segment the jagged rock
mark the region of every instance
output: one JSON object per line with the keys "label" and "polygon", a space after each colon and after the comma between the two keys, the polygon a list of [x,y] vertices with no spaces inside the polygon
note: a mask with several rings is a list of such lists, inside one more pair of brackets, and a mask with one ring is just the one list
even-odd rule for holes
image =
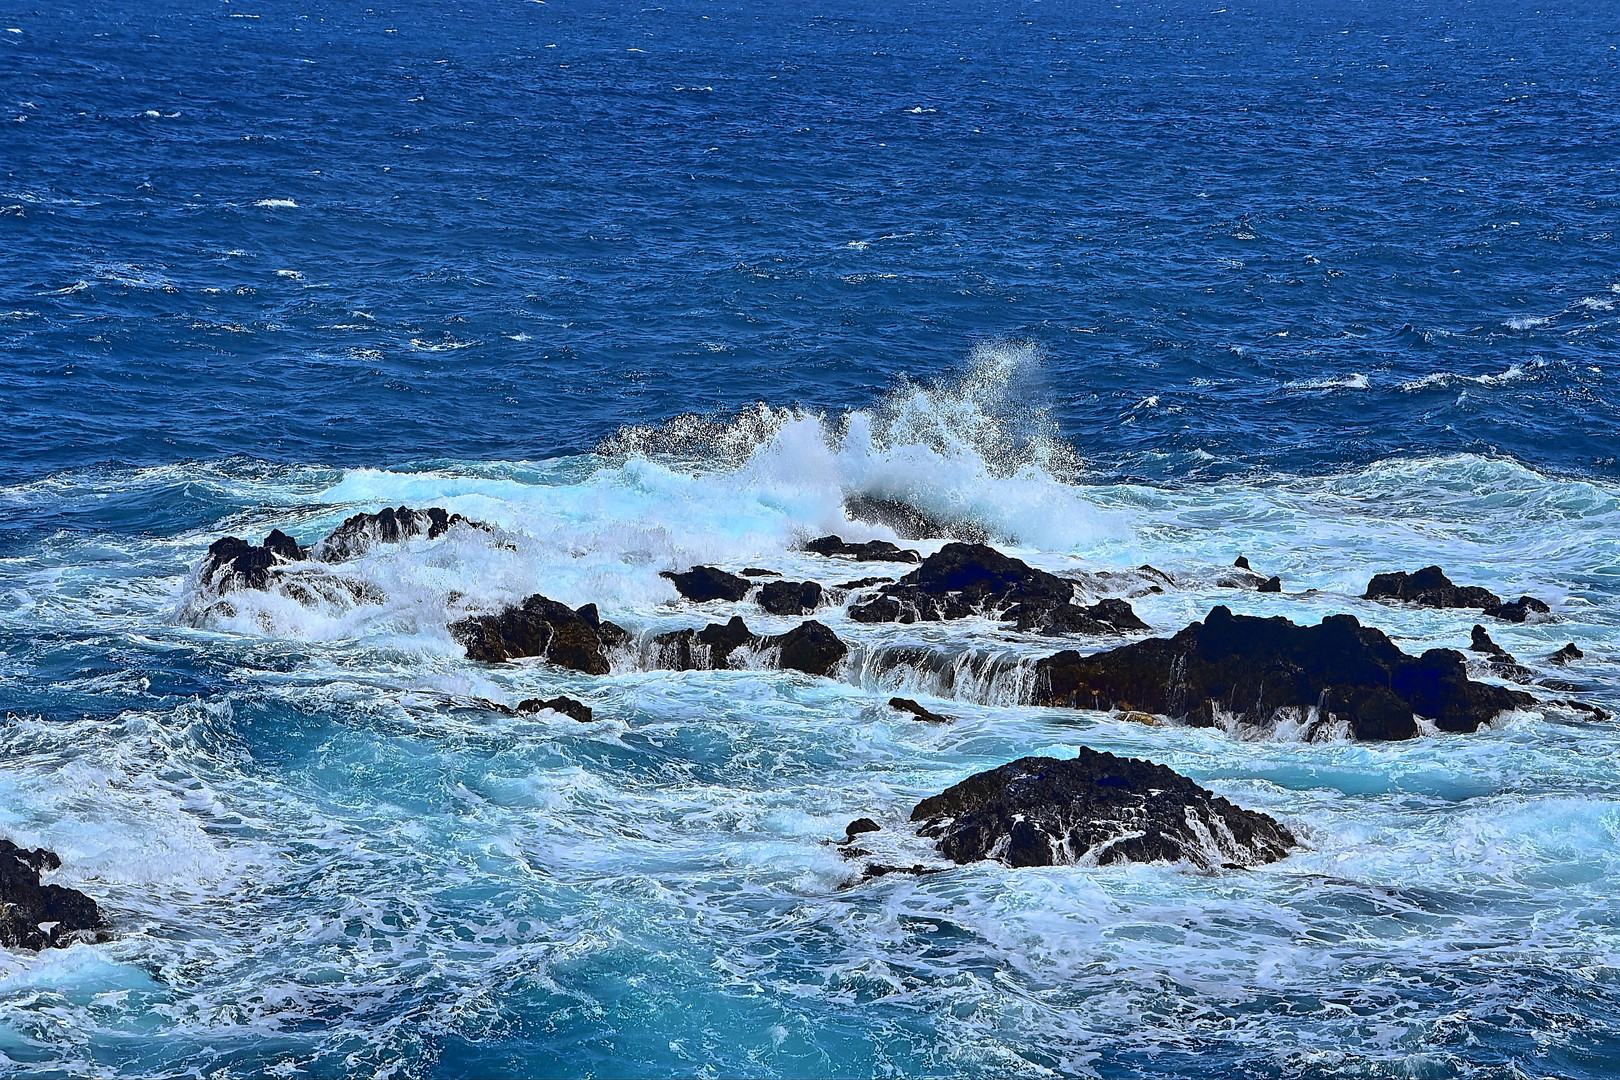
{"label": "jagged rock", "polygon": [[1584,653],[1571,641],[1549,656],[1548,662],[1562,666],[1584,657]]}
{"label": "jagged rock", "polygon": [[742,569],[741,574],[746,577],[781,577],[780,573],[772,570],[754,567]]}
{"label": "jagged rock", "polygon": [[830,676],[848,652],[848,648],[829,628],[812,619],[781,635],[755,635],[740,617],[734,617],[724,624],[711,624],[699,630],[687,629],[657,635],[652,641],[655,664],[675,670],[723,670],[729,668],[732,653],[745,646],[755,650],[779,649],[778,667],[820,676]]}
{"label": "jagged rock", "polygon": [[1524,623],[1531,613],[1550,614],[1550,608],[1546,603],[1530,596],[1521,596],[1518,600],[1487,607],[1483,611],[1486,616],[1514,623]]}
{"label": "jagged rock", "polygon": [[944,538],[976,543],[988,542],[988,532],[973,522],[947,522],[903,501],[881,498],[866,494],[847,496],[843,504],[844,511],[850,519],[888,527],[902,538],[913,540]]}
{"label": "jagged rock", "polygon": [[563,695],[548,699],[531,698],[521,701],[515,708],[516,714],[526,714],[550,710],[566,715],[579,722],[586,723],[593,719],[593,711],[591,707],[577,700]]}
{"label": "jagged rock", "polygon": [[1232,566],[1246,570],[1251,570],[1252,568],[1247,557],[1239,555]]}
{"label": "jagged rock", "polygon": [[1282,590],[1281,582],[1279,576],[1274,575],[1262,582],[1257,586],[1257,591],[1263,593],[1280,593]]}
{"label": "jagged rock", "polygon": [[1126,601],[1115,598],[1106,598],[1093,605],[1083,606],[1070,603],[1047,609],[1034,605],[1019,605],[1007,612],[1005,616],[1015,621],[1019,629],[1034,629],[1043,634],[1053,635],[1074,633],[1089,634],[1120,633],[1149,629],[1148,624],[1141,620]]}
{"label": "jagged rock", "polygon": [[908,549],[903,549],[887,541],[875,540],[859,544],[846,542],[836,535],[829,535],[806,542],[803,546],[803,550],[828,557],[837,557],[865,561],[884,561],[908,563],[920,563],[922,559],[921,553]]}
{"label": "jagged rock", "polygon": [[467,659],[495,663],[523,657],[539,657],[550,663],[595,675],[608,674],[612,669],[605,652],[628,641],[628,634],[616,624],[601,620],[595,604],[587,604],[576,610],[536,593],[519,604],[495,614],[472,616],[450,625],[451,636],[466,647]]}
{"label": "jagged rock", "polygon": [[395,543],[423,536],[429,539],[437,539],[458,523],[488,531],[490,526],[437,507],[417,511],[402,505],[397,508],[385,508],[376,514],[362,513],[352,516],[310,550],[312,557],[322,562],[341,562],[357,557],[379,543]]}
{"label": "jagged rock", "polygon": [[253,546],[235,536],[222,537],[211,545],[200,569],[200,578],[221,595],[237,589],[263,590],[268,588],[271,567],[307,560],[308,553],[291,537],[278,529],[272,531],[259,546]]}
{"label": "jagged rock", "polygon": [[866,577],[838,584],[834,588],[850,591],[868,588],[876,585],[890,583],[896,579],[890,577],[872,576],[874,577]]}
{"label": "jagged rock", "polygon": [[884,587],[876,598],[848,609],[851,619],[862,622],[911,622],[951,620],[974,615],[1015,618],[1023,629],[1039,627],[1056,609],[1073,606],[1074,584],[982,544],[951,543],[923,561],[921,566],[895,583]]}
{"label": "jagged rock", "polygon": [[799,582],[773,581],[762,586],[756,599],[760,607],[771,614],[782,615],[805,615],[815,610],[822,602],[824,590],[820,584],[813,582]]}
{"label": "jagged rock", "polygon": [[1500,606],[1502,602],[1495,594],[1481,587],[1459,586],[1450,581],[1439,566],[1430,566],[1412,573],[1400,572],[1378,574],[1371,579],[1364,594],[1364,599],[1383,600],[1398,600],[1436,608],[1487,608]]}
{"label": "jagged rock", "polygon": [[939,853],[959,864],[991,858],[1015,867],[1088,863],[1103,865],[1121,862],[1190,862],[1202,868],[1263,865],[1283,858],[1298,843],[1288,828],[1266,814],[1242,809],[1162,765],[1082,748],[1076,758],[1027,757],[973,776],[916,805],[911,815],[922,836],[936,839]]}
{"label": "jagged rock", "polygon": [[1493,640],[1482,625],[1476,624],[1472,627],[1470,651],[1485,654],[1495,660],[1511,664],[1517,664],[1516,659]]}
{"label": "jagged rock", "polygon": [[1176,583],[1170,575],[1163,571],[1156,568],[1149,564],[1145,563],[1136,568],[1141,572],[1149,575],[1158,579],[1168,586],[1172,587],[1176,587]]}
{"label": "jagged rock", "polygon": [[77,890],[54,884],[40,884],[42,871],[59,869],[62,863],[56,854],[44,849],[25,849],[8,840],[0,840],[0,945],[37,951],[49,947],[65,947],[79,941],[99,942],[111,938],[110,930],[95,901]]}
{"label": "jagged rock", "polygon": [[684,573],[661,571],[659,576],[670,580],[684,598],[698,602],[721,600],[733,602],[743,599],[755,586],[753,582],[710,566],[697,566]]}
{"label": "jagged rock", "polygon": [[1143,710],[1177,719],[1193,726],[1214,726],[1223,722],[1263,725],[1277,721],[1281,709],[1303,718],[1315,708],[1320,723],[1332,717],[1346,721],[1354,738],[1369,740],[1407,739],[1418,735],[1417,716],[1433,720],[1442,731],[1470,733],[1502,712],[1534,703],[1527,693],[1468,680],[1462,654],[1448,649],[1430,649],[1418,657],[1407,656],[1378,629],[1363,626],[1351,615],[1328,616],[1317,626],[1299,626],[1284,618],[1235,617],[1226,606],[1216,606],[1202,623],[1193,623],[1170,639],[1150,638],[1088,657],[1069,650],[1038,661],[1036,703],[1105,710]]}
{"label": "jagged rock", "polygon": [[891,708],[909,713],[918,720],[931,723],[947,723],[951,722],[949,717],[932,712],[913,699],[898,697],[891,698],[888,704]]}

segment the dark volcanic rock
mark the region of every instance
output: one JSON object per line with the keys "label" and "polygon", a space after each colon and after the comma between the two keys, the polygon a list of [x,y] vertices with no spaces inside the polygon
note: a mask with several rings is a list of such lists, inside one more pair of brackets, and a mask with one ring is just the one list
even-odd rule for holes
{"label": "dark volcanic rock", "polygon": [[1515,623],[1523,623],[1531,613],[1550,614],[1550,608],[1546,603],[1530,596],[1521,596],[1518,600],[1487,607],[1483,611],[1486,616]]}
{"label": "dark volcanic rock", "polygon": [[1005,616],[1014,620],[1020,629],[1035,629],[1044,634],[1082,633],[1087,634],[1119,633],[1150,629],[1134,612],[1127,601],[1108,597],[1091,606],[1082,606],[1070,603],[1047,609],[1034,605],[1020,605],[1008,611]]}
{"label": "dark volcanic rock", "polygon": [[820,584],[813,582],[799,582],[773,581],[762,586],[756,599],[761,608],[770,613],[778,615],[805,615],[815,610],[822,602],[824,590]]}
{"label": "dark volcanic rock", "polygon": [[684,598],[699,602],[722,600],[734,602],[743,599],[755,585],[746,578],[730,574],[711,566],[697,566],[684,573],[662,571],[659,576],[670,580]]}
{"label": "dark volcanic rock", "polygon": [[350,517],[311,550],[313,557],[323,562],[341,562],[357,557],[379,543],[395,543],[424,536],[429,539],[437,539],[458,523],[487,531],[489,526],[437,507],[417,511],[401,505],[397,508],[386,508],[376,514],[362,513]]}
{"label": "dark volcanic rock", "polygon": [[1249,561],[1245,556],[1239,555],[1232,565],[1236,568],[1247,570],[1253,570]]}
{"label": "dark volcanic rock", "polygon": [[910,563],[919,563],[923,560],[919,552],[908,549],[903,549],[887,541],[875,540],[859,544],[846,542],[836,535],[829,535],[806,542],[803,546],[803,550],[828,557],[847,558],[864,561],[884,561]]}
{"label": "dark volcanic rock", "polygon": [[947,723],[951,722],[950,718],[930,711],[915,700],[899,697],[892,697],[888,703],[891,708],[909,713],[918,720],[933,723]]}
{"label": "dark volcanic rock", "polygon": [[1162,765],[1082,748],[1076,758],[1027,757],[973,776],[916,805],[910,820],[922,823],[918,835],[936,839],[939,852],[959,864],[992,858],[1014,867],[1094,863],[1187,861],[1204,868],[1260,865],[1282,859],[1298,842],[1285,826],[1265,814],[1242,809]]}
{"label": "dark volcanic rock", "polygon": [[1548,657],[1549,662],[1558,665],[1566,665],[1571,662],[1584,657],[1584,653],[1571,641]]}
{"label": "dark volcanic rock", "polygon": [[842,506],[850,519],[886,526],[903,538],[913,540],[945,538],[968,542],[983,543],[989,539],[988,532],[973,522],[948,522],[902,501],[876,497],[864,493],[846,497]]}
{"label": "dark volcanic rock", "polygon": [[26,850],[7,840],[0,840],[0,946],[38,950],[49,947],[64,947],[78,941],[105,941],[112,935],[97,905],[91,898],[76,890],[53,884],[40,884],[42,871],[58,869],[62,863],[54,853],[43,849]]}
{"label": "dark volcanic rock", "polygon": [[1431,719],[1445,732],[1472,732],[1502,712],[1534,703],[1527,693],[1468,680],[1463,655],[1450,649],[1432,649],[1415,658],[1402,652],[1379,629],[1364,627],[1351,615],[1331,615],[1316,626],[1299,626],[1282,617],[1234,616],[1226,606],[1215,606],[1202,623],[1193,623],[1170,639],[1150,638],[1087,657],[1067,650],[1037,663],[1037,703],[1096,709],[1141,710],[1182,720],[1193,726],[1214,726],[1223,719],[1261,726],[1277,720],[1279,710],[1294,710],[1301,719],[1317,708],[1319,723],[1333,717],[1347,721],[1354,738],[1369,740],[1405,739],[1418,735],[1417,716]]}
{"label": "dark volcanic rock", "polygon": [[876,585],[890,583],[894,581],[893,577],[869,576],[838,584],[834,587],[843,590],[857,590],[871,587]]}
{"label": "dark volcanic rock", "polygon": [[846,827],[846,840],[852,839],[856,836],[867,833],[881,831],[880,826],[870,818],[863,817],[851,821]]}
{"label": "dark volcanic rock", "polygon": [[750,567],[742,570],[741,574],[746,577],[781,577],[780,573],[769,569]]}
{"label": "dark volcanic rock", "polygon": [[566,715],[581,723],[590,722],[593,718],[593,711],[591,707],[577,700],[564,696],[560,696],[548,699],[533,698],[522,700],[514,710],[519,714],[526,714],[550,710]]}
{"label": "dark volcanic rock", "polygon": [[614,623],[601,620],[594,603],[575,609],[536,593],[521,603],[495,614],[472,616],[449,626],[452,636],[466,647],[467,658],[491,663],[525,657],[538,657],[557,665],[595,675],[609,674],[611,667],[605,652],[628,641],[628,634]]}
{"label": "dark volcanic rock", "polygon": [[1379,574],[1372,577],[1363,598],[1378,600],[1398,600],[1436,608],[1487,608],[1500,606],[1502,602],[1495,594],[1481,587],[1459,586],[1450,581],[1439,566],[1430,566],[1409,574],[1405,572]]}
{"label": "dark volcanic rock", "polygon": [[779,650],[779,668],[829,677],[848,653],[848,647],[828,628],[815,620],[808,620],[792,630],[780,635],[755,635],[740,617],[734,617],[725,624],[711,624],[699,630],[686,629],[658,635],[652,639],[654,663],[675,670],[723,670],[729,668],[732,653],[745,646],[755,650]]}
{"label": "dark volcanic rock", "polygon": [[269,583],[270,569],[275,566],[305,561],[309,555],[294,539],[278,529],[271,532],[258,547],[234,536],[228,536],[214,542],[210,547],[200,569],[200,578],[221,595],[236,589],[266,589]]}
{"label": "dark volcanic rock", "polygon": [[[921,567],[881,590],[880,596],[849,608],[850,618],[862,622],[902,622],[953,620],[973,615],[1014,618],[1023,629],[1039,628],[1058,608],[1073,608],[1074,584],[982,544],[951,543],[923,561]],[[1073,622],[1084,609],[1077,609],[1064,615]]]}
{"label": "dark volcanic rock", "polygon": [[1264,593],[1280,593],[1282,589],[1281,584],[1280,577],[1274,575],[1261,583],[1257,587],[1257,591]]}
{"label": "dark volcanic rock", "polygon": [[1476,624],[1472,627],[1470,651],[1487,655],[1496,660],[1511,664],[1516,663],[1516,659],[1493,640],[1482,625]]}

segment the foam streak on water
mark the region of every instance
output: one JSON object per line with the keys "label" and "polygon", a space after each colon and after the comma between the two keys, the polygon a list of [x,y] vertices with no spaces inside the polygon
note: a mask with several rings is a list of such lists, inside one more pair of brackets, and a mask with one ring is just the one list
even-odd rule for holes
{"label": "foam streak on water", "polygon": [[[794,550],[807,534],[894,537],[843,518],[841,496],[864,489],[979,522],[1007,549],[1055,571],[1094,574],[1153,562],[1181,586],[1133,601],[1157,633],[1171,632],[1215,603],[1307,621],[1349,610],[1411,649],[1466,643],[1468,619],[1356,600],[1370,572],[1440,560],[1460,579],[1551,600],[1559,621],[1491,630],[1529,665],[1572,638],[1590,658],[1571,673],[1591,700],[1617,705],[1620,490],[1475,456],[1395,459],[1325,478],[1174,488],[1092,481],[1036,411],[1002,410],[1015,350],[990,355],[958,386],[902,387],[873,410],[834,417],[763,408],[736,419],[624,433],[600,454],[533,462],[445,462],[417,472],[207,465],[65,474],[0,492],[0,502],[45,520],[95,505],[94,518],[8,548],[0,567],[5,833],[62,854],[61,880],[101,898],[120,931],[111,944],[0,958],[0,1051],[12,1072],[899,1074],[1492,1074],[1517,1070],[1601,1074],[1618,1051],[1603,1031],[1620,1006],[1620,739],[1611,727],[1554,709],[1523,713],[1472,736],[1433,736],[1389,746],[1132,724],[1103,714],[1027,708],[1028,659],[1058,647],[975,618],[949,625],[863,627],[830,608],[819,615],[855,648],[839,680],[765,670],[664,674],[627,660],[601,679],[528,664],[468,664],[443,628],[449,612],[497,605],[538,589],[572,604],[591,602],[640,635],[740,614],[762,632],[794,625],[743,603],[684,604],[657,571],[710,561],[832,582],[905,567],[834,563]],[[1183,866],[1009,870],[994,864],[859,885],[828,840],[867,813],[899,853],[926,854],[903,828],[911,804],[976,770],[1028,753],[1070,754],[1082,744],[1158,760],[1294,827],[1308,849],[1262,871],[1201,874]],[[442,506],[496,526],[376,549],[343,570],[368,582],[370,602],[318,605],[240,594],[235,617],[203,616],[190,602],[191,570],[212,538],[282,527],[309,543],[353,511],[400,503]],[[563,692],[590,702],[597,718],[503,717],[481,703]],[[1214,579],[1238,552],[1288,585],[1281,597],[1218,588]],[[915,694],[956,723],[923,725],[884,706],[891,692]]]}

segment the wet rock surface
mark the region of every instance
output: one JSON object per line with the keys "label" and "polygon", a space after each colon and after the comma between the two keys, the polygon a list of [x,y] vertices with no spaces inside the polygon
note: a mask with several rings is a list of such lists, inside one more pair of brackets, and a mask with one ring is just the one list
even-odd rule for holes
{"label": "wet rock surface", "polygon": [[1412,573],[1400,572],[1378,574],[1371,579],[1363,596],[1364,599],[1402,601],[1435,608],[1465,608],[1484,609],[1501,605],[1501,599],[1489,590],[1479,587],[1455,585],[1439,566],[1430,566]]}
{"label": "wet rock surface", "polygon": [[43,849],[25,849],[8,840],[0,840],[0,945],[37,951],[48,947],[63,947],[81,941],[97,942],[109,939],[111,932],[95,901],[77,890],[40,881],[42,872],[60,868],[61,862],[56,853]]}
{"label": "wet rock surface", "polygon": [[806,542],[802,550],[823,556],[865,561],[884,561],[910,563],[919,563],[924,560],[920,553],[910,549],[903,549],[888,541],[876,540],[860,543],[850,543],[835,535],[829,535]]}
{"label": "wet rock surface", "polygon": [[1008,611],[1006,617],[1014,620],[1019,629],[1033,630],[1048,635],[1123,633],[1150,629],[1149,625],[1138,617],[1127,601],[1108,597],[1088,607],[1069,603],[1050,608],[1043,608],[1037,605],[1021,605]]}
{"label": "wet rock surface", "polygon": [[825,592],[822,586],[815,582],[772,581],[760,587],[756,600],[760,607],[771,614],[790,616],[804,615],[813,612],[823,601]]}
{"label": "wet rock surface", "polygon": [[845,498],[843,508],[847,516],[852,520],[885,526],[904,539],[917,540],[944,538],[975,543],[986,543],[990,537],[983,527],[969,521],[948,521],[901,500],[878,497],[868,494],[857,494]]}
{"label": "wet rock surface", "polygon": [[419,537],[436,540],[457,524],[488,531],[490,526],[437,507],[415,510],[401,505],[374,513],[361,513],[352,516],[310,550],[311,557],[322,562],[342,562],[358,557],[378,544],[392,544]]}
{"label": "wet rock surface", "polygon": [[1560,666],[1568,664],[1576,660],[1584,658],[1584,652],[1577,647],[1574,643],[1570,642],[1563,646],[1548,657],[1549,662]]}
{"label": "wet rock surface", "polygon": [[1518,600],[1487,607],[1483,611],[1486,616],[1514,623],[1524,623],[1533,615],[1550,615],[1550,607],[1544,601],[1528,596],[1521,596]]}
{"label": "wet rock surface", "polygon": [[932,723],[951,723],[951,718],[931,711],[915,700],[896,696],[891,698],[888,703],[890,708],[911,714],[917,720]]}
{"label": "wet rock surface", "polygon": [[685,572],[661,571],[659,576],[671,581],[683,598],[698,602],[721,600],[732,602],[740,601],[755,587],[755,583],[742,576],[734,575],[711,566],[696,566]]}
{"label": "wet rock surface", "polygon": [[758,635],[751,631],[741,617],[734,617],[724,624],[711,624],[701,629],[685,629],[658,635],[652,639],[653,659],[658,666],[676,670],[724,670],[732,667],[733,653],[745,647],[753,651],[778,650],[778,668],[820,676],[831,676],[848,653],[848,648],[831,629],[813,619],[781,635]]}
{"label": "wet rock surface", "polygon": [[476,615],[450,624],[451,635],[465,647],[468,659],[494,663],[535,656],[553,664],[594,675],[608,674],[611,670],[608,651],[627,642],[629,634],[616,624],[601,620],[594,604],[585,605],[576,610],[536,593],[519,604],[495,614]]}
{"label": "wet rock surface", "polygon": [[273,531],[256,547],[235,536],[223,537],[212,544],[200,567],[200,578],[221,595],[239,589],[264,590],[269,586],[271,567],[305,561],[309,554],[290,536],[278,529]]}
{"label": "wet rock surface", "polygon": [[1288,828],[1266,814],[1244,810],[1163,765],[1082,748],[1076,758],[1027,757],[975,775],[916,805],[910,816],[921,836],[935,839],[938,852],[959,864],[992,858],[1012,867],[1133,862],[1189,862],[1204,869],[1257,866],[1284,858],[1298,842]]}
{"label": "wet rock surface", "polygon": [[1168,716],[1193,726],[1270,725],[1290,711],[1303,722],[1317,709],[1316,724],[1334,718],[1347,722],[1352,737],[1365,740],[1407,739],[1419,735],[1418,716],[1431,720],[1444,732],[1472,732],[1504,711],[1533,704],[1530,694],[1468,679],[1463,654],[1447,649],[1430,649],[1417,658],[1404,653],[1376,628],[1364,627],[1351,615],[1331,615],[1316,626],[1299,626],[1284,618],[1240,617],[1217,605],[1202,622],[1192,624],[1171,638],[1152,638],[1088,656],[1067,650],[1037,663],[1037,703],[1106,710],[1138,710]]}

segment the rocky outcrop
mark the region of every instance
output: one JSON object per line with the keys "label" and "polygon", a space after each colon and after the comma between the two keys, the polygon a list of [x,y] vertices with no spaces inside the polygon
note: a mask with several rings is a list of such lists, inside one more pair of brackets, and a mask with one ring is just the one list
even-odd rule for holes
{"label": "rocky outcrop", "polygon": [[835,535],[829,535],[806,542],[802,550],[823,556],[863,561],[884,561],[908,563],[920,563],[922,559],[921,553],[908,549],[903,549],[887,541],[875,540],[859,544],[847,542]]}
{"label": "rocky outcrop", "polygon": [[465,647],[468,659],[493,663],[525,657],[538,657],[552,664],[595,675],[608,674],[612,669],[606,653],[628,640],[628,633],[614,623],[601,620],[594,603],[575,609],[536,593],[521,603],[497,613],[473,616],[449,625],[452,636]]}
{"label": "rocky outcrop", "polygon": [[946,716],[932,712],[913,699],[902,698],[897,696],[890,699],[888,703],[890,708],[909,713],[917,720],[932,723],[950,723],[951,719]]}
{"label": "rocky outcrop", "polygon": [[951,620],[977,615],[1014,621],[1019,629],[1050,633],[1114,633],[1147,628],[1125,601],[1110,597],[1086,608],[1074,603],[1074,583],[981,544],[950,543],[923,561],[919,568],[880,590],[878,596],[849,608],[850,619],[861,622],[914,622]]}
{"label": "rocky outcrop", "polygon": [[1528,596],[1521,596],[1518,600],[1487,607],[1483,611],[1486,616],[1514,623],[1524,623],[1533,614],[1543,615],[1550,614],[1550,607],[1544,601]]}
{"label": "rocky outcrop", "polygon": [[1431,720],[1444,732],[1471,732],[1503,712],[1534,703],[1525,692],[1468,680],[1463,655],[1451,649],[1432,649],[1415,658],[1404,653],[1376,628],[1364,627],[1351,615],[1331,615],[1316,626],[1299,626],[1286,619],[1239,616],[1219,605],[1200,623],[1193,623],[1173,637],[1148,639],[1089,656],[1066,650],[1037,663],[1036,703],[1105,710],[1140,710],[1170,717],[1193,726],[1269,725],[1288,718],[1323,725],[1344,721],[1352,737],[1367,740],[1408,739],[1419,734],[1418,716]]}
{"label": "rocky outcrop", "polygon": [[1231,588],[1248,588],[1264,593],[1281,593],[1281,582],[1279,576],[1268,577],[1254,571],[1247,557],[1239,556],[1235,561],[1232,569],[1222,573],[1215,580],[1216,587]]}
{"label": "rocky outcrop", "polygon": [[759,607],[772,614],[790,616],[806,615],[812,612],[823,602],[824,588],[816,582],[799,582],[773,581],[762,586],[756,598]]}
{"label": "rocky outcrop", "polygon": [[734,617],[724,624],[711,624],[701,629],[686,629],[658,635],[652,639],[652,660],[657,666],[677,670],[723,670],[732,667],[733,654],[744,647],[754,652],[776,651],[778,668],[820,676],[832,676],[848,652],[848,647],[828,628],[815,620],[808,620],[792,630],[780,635],[757,635],[751,631],[740,617]]}
{"label": "rocky outcrop", "polygon": [[212,544],[199,569],[200,579],[221,595],[239,589],[265,590],[269,585],[271,568],[308,559],[308,551],[300,546],[292,537],[278,529],[273,531],[256,547],[235,536],[223,537]]}
{"label": "rocky outcrop", "polygon": [[1576,660],[1584,658],[1584,652],[1577,647],[1574,643],[1570,642],[1549,656],[1548,662],[1561,666],[1566,665]]}
{"label": "rocky outcrop", "polygon": [[1412,573],[1400,572],[1378,574],[1371,579],[1364,594],[1364,599],[1401,601],[1434,608],[1465,608],[1482,609],[1501,605],[1501,599],[1489,590],[1479,587],[1454,585],[1439,566],[1430,566]]}
{"label": "rocky outcrop", "polygon": [[944,538],[973,543],[986,543],[989,537],[985,529],[975,523],[960,521],[947,521],[900,500],[882,498],[867,494],[858,494],[845,497],[843,508],[850,520],[885,526],[902,538],[913,540]]}
{"label": "rocky outcrop", "polygon": [[437,540],[457,524],[488,531],[490,526],[437,507],[417,510],[401,506],[374,513],[361,513],[352,516],[310,550],[311,557],[324,562],[343,562],[357,557],[379,544],[392,544],[420,537]]}
{"label": "rocky outcrop", "polygon": [[750,567],[742,570],[741,575],[745,577],[753,578],[758,577],[781,577],[782,575],[776,571],[763,568]]}
{"label": "rocky outcrop", "polygon": [[1205,869],[1258,866],[1284,858],[1298,842],[1288,828],[1266,814],[1242,809],[1165,766],[1081,747],[1076,758],[1027,757],[973,776],[917,804],[910,816],[921,836],[935,839],[938,852],[959,864],[992,858],[1012,867],[1133,862],[1188,862]]}
{"label": "rocky outcrop", "polygon": [[37,951],[49,947],[63,947],[80,941],[97,942],[111,938],[110,930],[95,901],[77,890],[54,884],[40,884],[41,872],[60,868],[61,862],[57,855],[45,849],[25,849],[8,840],[0,840],[0,945]]}
{"label": "rocky outcrop", "polygon": [[658,575],[671,581],[682,597],[697,602],[720,600],[732,602],[741,601],[756,584],[746,578],[728,573],[711,566],[696,566],[683,573],[663,571]]}
{"label": "rocky outcrop", "polygon": [[1470,651],[1483,654],[1493,660],[1509,664],[1516,664],[1517,660],[1513,656],[1494,641],[1482,625],[1476,624],[1472,627],[1471,636]]}

